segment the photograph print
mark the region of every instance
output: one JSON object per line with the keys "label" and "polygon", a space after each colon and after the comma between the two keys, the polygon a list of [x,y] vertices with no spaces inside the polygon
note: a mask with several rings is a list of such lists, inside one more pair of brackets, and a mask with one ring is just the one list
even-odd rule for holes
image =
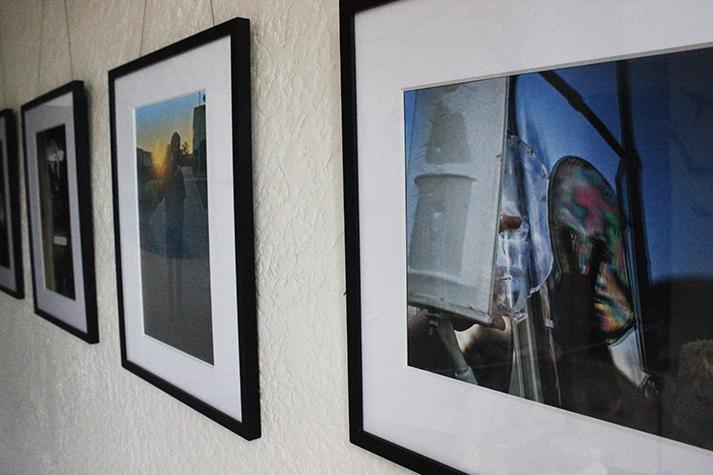
{"label": "photograph print", "polygon": [[20,216],[19,178],[15,116],[11,109],[5,109],[0,112],[0,290],[18,299],[24,298],[24,286]]}
{"label": "photograph print", "polygon": [[259,375],[258,376],[250,119],[249,21],[238,18],[217,26],[109,71],[114,209],[122,366],[136,375],[249,441],[260,436]]}
{"label": "photograph print", "polygon": [[98,343],[98,334],[95,285],[90,163],[86,97],[83,82],[74,81],[25,104],[22,109],[27,199],[35,309],[37,314],[89,343]]}
{"label": "photograph print", "polygon": [[143,286],[142,296],[145,334],[210,364],[214,362],[211,315],[207,177],[205,92],[201,91],[138,108],[135,113],[136,135],[136,157],[139,210],[139,229],[141,248],[141,278]]}
{"label": "photograph print", "polygon": [[428,372],[704,448],[713,451],[713,207],[713,47],[406,91],[404,97],[406,192],[408,365]]}
{"label": "photograph print", "polygon": [[74,274],[72,252],[69,193],[69,182],[67,162],[66,131],[64,124],[36,133],[37,160],[42,248],[42,263],[44,270],[44,282],[46,288],[70,299],[75,299]]}

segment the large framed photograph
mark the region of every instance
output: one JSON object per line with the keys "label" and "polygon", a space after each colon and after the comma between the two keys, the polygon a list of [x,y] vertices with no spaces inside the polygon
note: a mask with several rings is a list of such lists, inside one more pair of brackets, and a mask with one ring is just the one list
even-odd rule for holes
{"label": "large framed photograph", "polygon": [[22,106],[22,119],[24,146],[27,208],[35,313],[89,343],[99,342],[95,284],[89,141],[87,114],[87,101],[83,81],[73,81]]}
{"label": "large framed photograph", "polygon": [[260,437],[260,431],[252,191],[249,20],[236,18],[110,71],[109,75],[115,228],[122,366],[248,440]]}
{"label": "large framed photograph", "polygon": [[713,12],[693,0],[682,10],[661,2],[626,2],[626,19],[620,18],[621,2],[560,2],[557,9],[536,9],[526,1],[404,0],[392,2],[341,2],[343,117],[351,442],[419,472],[536,473],[705,473],[713,464],[713,132],[713,36],[704,25],[713,20]]}
{"label": "large framed photograph", "polygon": [[18,299],[24,299],[24,285],[20,218],[19,173],[17,149],[17,132],[14,112],[9,109],[5,109],[0,112],[0,290]]}

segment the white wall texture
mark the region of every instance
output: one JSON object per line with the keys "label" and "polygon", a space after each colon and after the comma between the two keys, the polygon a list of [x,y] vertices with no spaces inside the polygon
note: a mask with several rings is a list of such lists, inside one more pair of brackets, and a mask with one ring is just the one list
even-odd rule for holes
{"label": "white wall texture", "polygon": [[[73,79],[85,80],[89,101],[100,345],[90,346],[33,314],[24,195],[22,205],[24,267],[27,298],[21,302],[0,294],[0,474],[88,473],[389,473],[401,469],[348,443],[348,427],[340,111],[338,0],[213,0],[216,24],[239,15],[252,21],[253,146],[263,437],[249,443],[126,371],[120,365],[112,207],[107,78],[107,70],[212,26],[210,0],[68,0],[69,41],[63,0],[0,0],[0,106],[18,110],[22,104]],[[141,48],[141,33],[144,8],[146,17]]]}

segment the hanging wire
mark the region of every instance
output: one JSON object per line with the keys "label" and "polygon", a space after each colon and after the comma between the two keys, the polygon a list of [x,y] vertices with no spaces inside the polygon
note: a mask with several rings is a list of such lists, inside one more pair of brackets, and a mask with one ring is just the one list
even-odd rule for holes
{"label": "hanging wire", "polygon": [[212,21],[212,25],[215,26],[215,20],[214,9],[213,0],[210,0],[211,17]]}
{"label": "hanging wire", "polygon": [[65,17],[67,37],[68,45],[68,55],[70,71],[70,80],[74,79],[73,67],[72,54],[71,37],[69,24],[68,5],[68,0],[64,0],[65,12]]}
{"label": "hanging wire", "polygon": [[43,41],[44,19],[44,0],[41,0],[41,10],[40,33],[40,37],[39,54],[37,72],[37,81],[36,79],[37,87],[37,96],[39,96],[41,91],[40,80],[41,82],[41,71],[42,53]]}
{"label": "hanging wire", "polygon": [[148,0],[144,0],[143,13],[141,26],[140,39],[140,44],[139,55],[140,57],[143,53],[143,41],[145,24]]}

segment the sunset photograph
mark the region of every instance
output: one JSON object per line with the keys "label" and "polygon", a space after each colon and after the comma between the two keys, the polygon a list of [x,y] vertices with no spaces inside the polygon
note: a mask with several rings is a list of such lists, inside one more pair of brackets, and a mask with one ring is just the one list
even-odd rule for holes
{"label": "sunset photograph", "polygon": [[145,334],[208,363],[213,364],[213,349],[211,315],[208,222],[205,92],[200,91],[136,109],[136,152],[141,252],[141,267]]}

